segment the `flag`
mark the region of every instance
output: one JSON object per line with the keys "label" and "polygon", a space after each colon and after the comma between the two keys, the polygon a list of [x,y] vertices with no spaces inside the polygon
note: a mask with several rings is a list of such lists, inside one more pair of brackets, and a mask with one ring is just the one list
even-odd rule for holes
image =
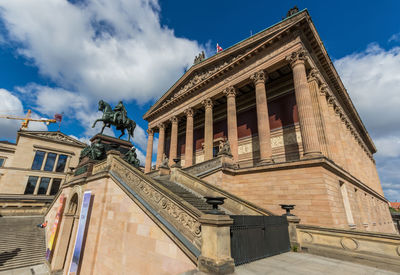
{"label": "flag", "polygon": [[61,122],[62,120],[62,114],[55,113],[57,114],[54,115],[54,119],[58,122]]}
{"label": "flag", "polygon": [[217,53],[223,51],[222,46],[221,48],[218,44],[218,42],[216,47],[217,49]]}

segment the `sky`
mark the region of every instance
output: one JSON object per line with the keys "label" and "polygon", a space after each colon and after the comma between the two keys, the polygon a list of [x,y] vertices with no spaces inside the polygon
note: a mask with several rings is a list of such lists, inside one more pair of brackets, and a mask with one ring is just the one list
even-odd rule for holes
{"label": "sky", "polygon": [[[204,49],[207,58],[214,55],[217,42],[223,48],[227,48],[280,21],[293,6],[297,5],[300,10],[307,8],[323,42],[366,127],[379,150],[374,156],[385,195],[391,201],[400,201],[400,124],[400,27],[398,16],[400,1],[395,0],[371,1],[257,1],[221,0],[217,1],[97,0],[1,0],[0,5],[0,115],[22,116],[31,108],[34,118],[52,118],[55,113],[64,113],[60,131],[86,142],[99,131],[98,127],[92,129],[91,124],[102,115],[97,110],[97,103],[101,98],[114,106],[121,99],[127,107],[128,114],[137,124],[134,141],[140,159],[144,164],[147,123],[141,117],[148,109],[193,63],[194,57]],[[0,139],[14,142],[20,121],[0,119]],[[47,126],[42,123],[30,123],[30,130],[58,130],[58,125]],[[107,135],[120,135],[112,130],[106,130]],[[157,147],[157,137],[153,146]]]}

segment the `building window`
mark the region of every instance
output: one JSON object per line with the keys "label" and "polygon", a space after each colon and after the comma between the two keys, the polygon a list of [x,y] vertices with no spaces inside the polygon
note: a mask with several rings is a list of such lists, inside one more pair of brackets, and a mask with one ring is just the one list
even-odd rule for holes
{"label": "building window", "polygon": [[61,181],[62,180],[58,178],[54,178],[56,179],[53,179],[52,186],[51,185],[50,195],[55,195],[58,191],[60,187]]}
{"label": "building window", "polygon": [[41,169],[45,154],[45,152],[43,151],[36,151],[36,152],[32,166],[31,170],[39,170]]}
{"label": "building window", "polygon": [[38,177],[36,176],[29,176],[28,180],[24,194],[33,194],[38,180]]}
{"label": "building window", "polygon": [[43,194],[45,195],[47,191],[49,183],[50,183],[50,178],[44,177],[42,178],[41,179],[38,191],[38,195],[42,195]]}
{"label": "building window", "polygon": [[59,155],[59,157],[56,168],[56,172],[64,172],[68,156],[66,155]]}
{"label": "building window", "polygon": [[5,158],[0,158],[0,167],[4,167],[3,166],[5,162]]}
{"label": "building window", "polygon": [[48,153],[47,156],[47,158],[44,169],[46,171],[53,171],[54,166],[57,155],[58,154],[52,153]]}

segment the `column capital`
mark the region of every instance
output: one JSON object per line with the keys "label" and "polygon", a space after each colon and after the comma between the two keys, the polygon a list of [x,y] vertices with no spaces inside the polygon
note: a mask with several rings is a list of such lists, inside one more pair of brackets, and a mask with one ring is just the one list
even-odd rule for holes
{"label": "column capital", "polygon": [[201,102],[203,106],[207,109],[208,108],[212,108],[213,106],[213,102],[211,98],[208,98],[206,99]]}
{"label": "column capital", "polygon": [[304,64],[305,61],[307,56],[307,53],[305,49],[302,48],[298,50],[293,52],[288,56],[287,55],[286,59],[290,64],[292,68],[296,65],[299,64]]}
{"label": "column capital", "polygon": [[168,120],[170,120],[172,124],[177,123],[178,123],[179,119],[178,121],[178,117],[174,116],[173,116]]}
{"label": "column capital", "polygon": [[312,68],[309,72],[307,76],[307,79],[310,83],[310,81],[316,81],[318,83],[322,82],[320,80],[320,75],[319,71],[315,68]]}
{"label": "column capital", "polygon": [[255,83],[253,84],[261,83],[259,82],[264,83],[266,82],[264,81],[266,81],[268,77],[267,76],[263,70],[260,70],[260,71],[253,73],[250,77],[250,79]]}
{"label": "column capital", "polygon": [[154,133],[154,129],[150,128],[145,131],[149,134],[147,135],[153,135]]}
{"label": "column capital", "polygon": [[157,126],[157,127],[159,130],[163,129],[164,130],[166,125],[165,124],[163,121],[161,124],[160,122]]}
{"label": "column capital", "polygon": [[228,98],[229,97],[236,97],[237,93],[237,91],[235,87],[231,86],[228,87],[223,90],[223,94]]}
{"label": "column capital", "polygon": [[329,94],[328,87],[327,85],[323,83],[324,84],[321,84],[320,88],[320,92],[321,94],[326,96],[327,97],[331,96]]}
{"label": "column capital", "polygon": [[188,108],[184,110],[184,114],[188,117],[193,117],[194,113],[194,109],[189,107],[190,108]]}

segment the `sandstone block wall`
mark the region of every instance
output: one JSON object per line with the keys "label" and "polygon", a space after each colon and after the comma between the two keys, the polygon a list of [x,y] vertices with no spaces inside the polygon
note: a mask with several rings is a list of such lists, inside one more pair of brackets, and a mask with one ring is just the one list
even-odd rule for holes
{"label": "sandstone block wall", "polygon": [[[179,274],[197,267],[160,228],[156,223],[152,220],[110,179],[99,179],[84,186],[85,190],[92,190],[93,204],[88,224],[87,237],[85,244],[85,248],[81,262],[81,274]],[[69,267],[76,234],[76,229],[74,229],[69,245],[64,275]],[[49,226],[56,208],[55,204],[47,216],[49,220]]]}
{"label": "sandstone block wall", "polygon": [[[222,171],[217,172],[207,176],[203,179],[227,191],[277,214],[285,213],[278,204],[296,204],[293,213],[301,218],[301,223],[315,225],[347,229],[352,229],[395,233],[393,223],[386,202],[354,185],[322,167],[316,167],[310,167],[269,171],[255,170],[244,173],[232,174]],[[347,199],[343,195],[342,188],[343,183],[346,189]],[[346,213],[346,204],[349,206]],[[349,214],[352,219],[348,218]]]}

